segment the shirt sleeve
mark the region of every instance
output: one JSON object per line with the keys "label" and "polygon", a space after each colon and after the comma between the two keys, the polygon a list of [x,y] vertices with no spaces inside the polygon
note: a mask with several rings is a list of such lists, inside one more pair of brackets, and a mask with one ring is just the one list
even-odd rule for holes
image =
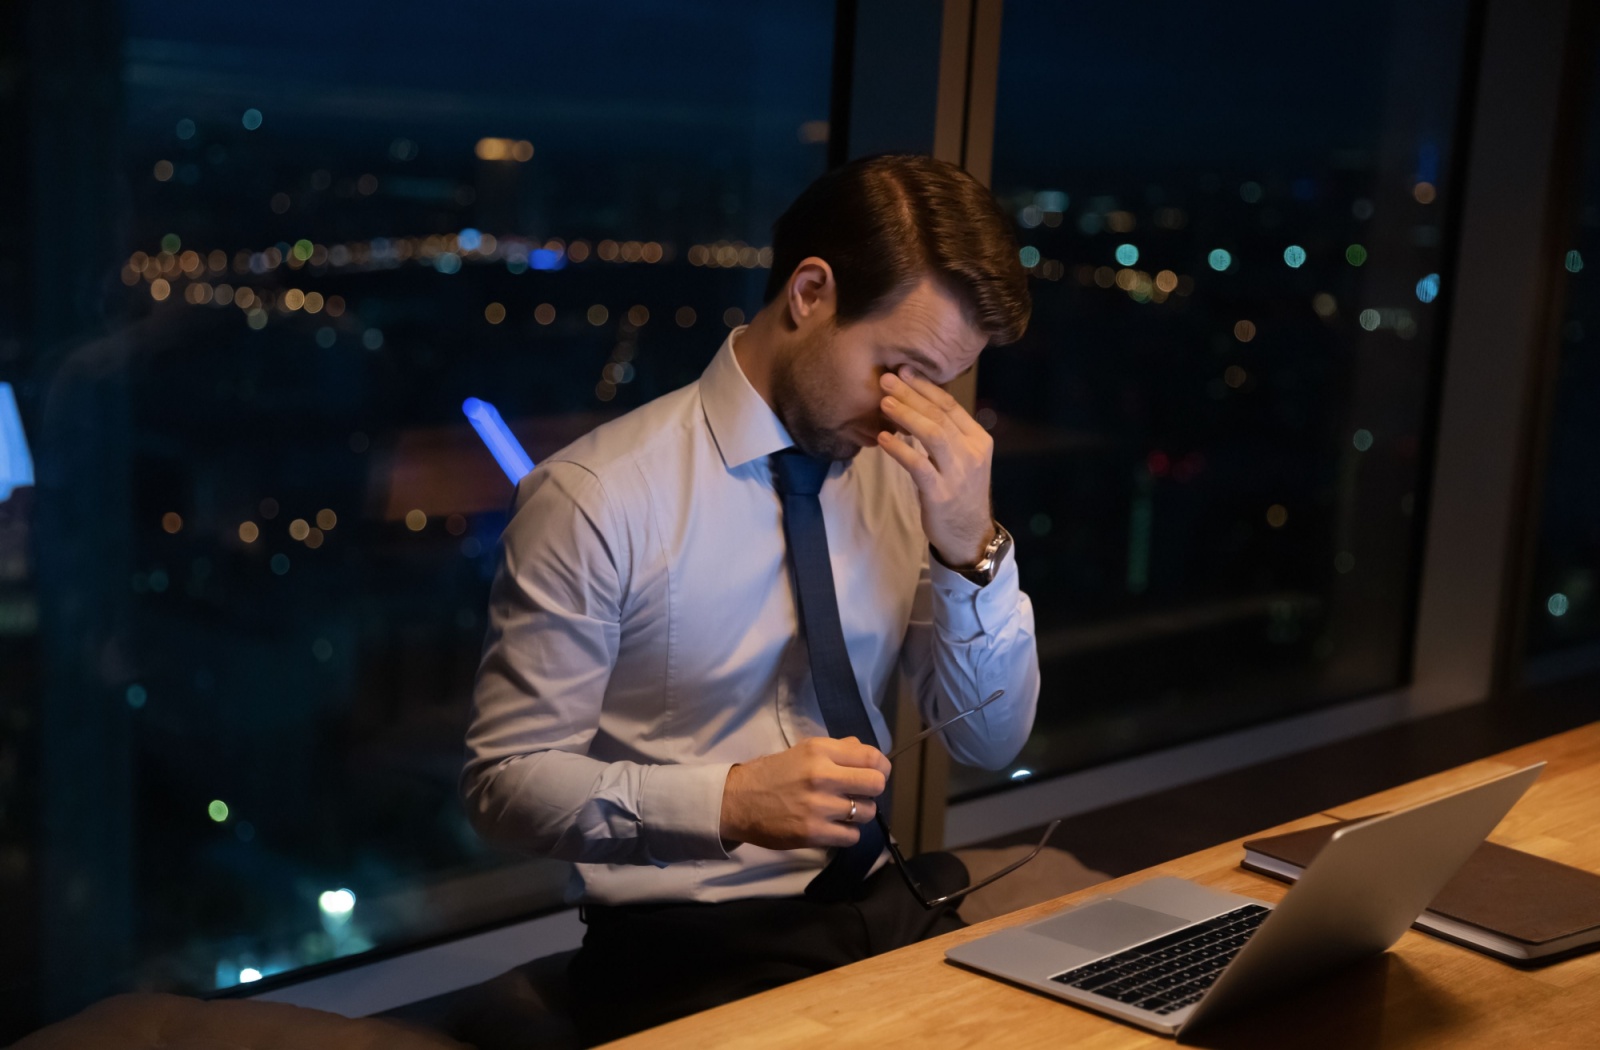
{"label": "shirt sleeve", "polygon": [[1039,692],[1039,670],[1032,603],[1021,589],[1014,547],[991,582],[981,586],[925,555],[902,658],[902,670],[910,682],[925,724],[931,725],[977,705],[999,688],[1006,695],[940,734],[953,757],[964,764],[999,770],[1015,758],[1031,733]]}
{"label": "shirt sleeve", "polygon": [[461,789],[472,822],[483,838],[509,848],[575,862],[666,866],[674,862],[728,857],[719,834],[722,794],[730,764],[659,765],[624,761],[606,762],[589,757],[620,639],[628,559],[627,534],[598,477],[578,464],[555,462],[543,465],[519,483],[516,510],[503,535],[490,600],[485,648],[476,680]]}

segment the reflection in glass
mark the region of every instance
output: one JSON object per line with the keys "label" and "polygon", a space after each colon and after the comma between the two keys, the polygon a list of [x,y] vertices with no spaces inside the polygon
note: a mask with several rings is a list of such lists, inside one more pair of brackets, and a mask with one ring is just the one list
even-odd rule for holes
{"label": "reflection in glass", "polygon": [[[101,59],[29,141],[74,143],[31,162],[93,192],[38,196],[15,207],[58,239],[5,238],[6,276],[58,259],[77,276],[70,298],[50,281],[33,331],[0,327],[0,378],[15,385],[38,477],[31,488],[12,466],[13,430],[1,430],[10,498],[0,505],[0,704],[39,763],[4,781],[5,844],[39,876],[38,937],[11,940],[44,1022],[108,993],[136,988],[200,992],[527,915],[561,902],[566,866],[491,854],[467,826],[455,787],[495,548],[513,488],[461,409],[467,397],[491,400],[534,461],[607,419],[693,379],[761,294],[771,219],[824,167],[833,4],[533,6],[441,9],[409,0],[382,8],[293,2],[255,10],[96,0],[96,35],[61,34]],[[41,67],[53,60],[43,36],[23,56]]]}
{"label": "reflection in glass", "polygon": [[1530,599],[1526,612],[1529,672],[1557,671],[1577,661],[1593,667],[1600,644],[1600,463],[1600,418],[1593,409],[1600,401],[1600,304],[1593,288],[1600,263],[1600,78],[1592,75],[1582,149],[1583,164],[1575,220],[1561,253],[1558,276],[1564,280],[1564,315],[1558,320],[1559,366],[1556,375]]}
{"label": "reflection in glass", "polygon": [[1162,0],[1133,20],[1117,8],[1016,0],[1005,4],[992,186],[1014,217],[1036,300],[1033,324],[1020,345],[986,352],[978,378],[977,416],[996,436],[995,515],[1015,533],[1024,586],[1035,602],[1044,685],[1035,735],[1011,771],[957,770],[951,788],[957,796],[1068,770],[1401,683],[1408,654],[1418,516],[1442,296],[1448,296],[1449,170],[1466,4],[1429,0],[1343,5],[1335,18],[1321,8],[1263,3],[1199,5]]}

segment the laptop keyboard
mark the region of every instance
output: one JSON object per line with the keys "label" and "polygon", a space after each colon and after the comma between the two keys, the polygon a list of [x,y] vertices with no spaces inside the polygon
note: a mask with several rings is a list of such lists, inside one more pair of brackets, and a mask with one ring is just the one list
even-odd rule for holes
{"label": "laptop keyboard", "polygon": [[1267,917],[1270,909],[1257,905],[1249,905],[1052,977],[1053,981],[1164,1015],[1197,1002]]}

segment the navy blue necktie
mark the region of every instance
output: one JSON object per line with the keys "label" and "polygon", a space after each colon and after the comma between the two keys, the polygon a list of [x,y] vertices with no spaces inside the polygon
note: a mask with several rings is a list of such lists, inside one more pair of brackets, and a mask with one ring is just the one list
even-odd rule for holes
{"label": "navy blue necktie", "polygon": [[[775,487],[782,498],[783,521],[803,635],[805,639],[817,698],[828,732],[834,738],[854,737],[871,746],[880,746],[859,690],[842,632],[819,493],[831,463],[791,448],[772,455]],[[807,886],[806,894],[810,899],[834,901],[852,897],[883,850],[883,834],[875,821],[860,824],[861,836],[856,845],[838,850],[823,871]]]}

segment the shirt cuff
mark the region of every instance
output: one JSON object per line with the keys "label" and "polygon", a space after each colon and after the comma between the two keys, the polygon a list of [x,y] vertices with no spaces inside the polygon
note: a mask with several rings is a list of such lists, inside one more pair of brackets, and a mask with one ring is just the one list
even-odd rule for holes
{"label": "shirt cuff", "polygon": [[1014,552],[1004,559],[994,579],[988,585],[979,585],[931,556],[929,560],[930,581],[934,595],[933,621],[941,636],[953,642],[967,642],[998,630],[1016,607],[1020,597],[1019,575]]}
{"label": "shirt cuff", "polygon": [[729,859],[720,834],[723,793],[732,763],[712,764],[674,764],[649,766],[641,789],[640,810],[648,854],[652,862],[660,866],[683,861]]}

